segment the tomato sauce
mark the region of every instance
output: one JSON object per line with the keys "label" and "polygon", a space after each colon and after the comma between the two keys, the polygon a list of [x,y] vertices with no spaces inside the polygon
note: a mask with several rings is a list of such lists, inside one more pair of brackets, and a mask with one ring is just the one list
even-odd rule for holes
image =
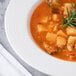
{"label": "tomato sauce", "polygon": [[[68,31],[66,31],[71,29],[75,31],[74,32],[76,32],[76,29],[74,29],[71,27],[63,28],[62,24],[63,24],[62,16],[64,16],[66,18],[67,16],[66,11],[67,13],[66,8],[67,7],[70,11],[71,3],[75,4],[74,5],[74,9],[76,6],[76,1],[74,0],[52,0],[54,1],[51,6],[48,5],[46,1],[42,1],[37,7],[34,11],[31,17],[30,22],[30,31],[33,38],[36,43],[42,50],[51,55],[55,57],[63,60],[72,61],[76,61],[76,37],[75,33],[73,33],[73,35]],[[71,40],[70,40],[71,38],[74,39],[75,43],[73,47],[70,46]]]}

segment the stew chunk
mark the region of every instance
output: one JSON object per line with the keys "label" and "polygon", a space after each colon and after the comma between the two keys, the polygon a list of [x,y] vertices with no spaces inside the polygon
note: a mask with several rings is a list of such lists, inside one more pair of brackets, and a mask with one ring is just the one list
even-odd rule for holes
{"label": "stew chunk", "polygon": [[46,36],[46,38],[49,42],[50,41],[51,44],[55,43],[57,35],[53,33],[49,33],[49,31]]}
{"label": "stew chunk", "polygon": [[63,37],[58,36],[57,39],[57,46],[61,48],[66,45],[66,39]]}
{"label": "stew chunk", "polygon": [[50,55],[55,57],[61,59],[69,61],[75,61],[76,63],[76,0],[42,0],[42,1],[39,5],[35,10],[33,14],[32,15],[30,22],[30,28],[31,34],[33,37],[38,46],[44,51]]}
{"label": "stew chunk", "polygon": [[71,36],[68,38],[68,42],[67,47],[69,51],[74,51],[72,50],[76,49],[76,36]]}
{"label": "stew chunk", "polygon": [[75,35],[76,37],[76,29],[75,29],[71,27],[67,27],[66,31],[67,33],[67,35]]}

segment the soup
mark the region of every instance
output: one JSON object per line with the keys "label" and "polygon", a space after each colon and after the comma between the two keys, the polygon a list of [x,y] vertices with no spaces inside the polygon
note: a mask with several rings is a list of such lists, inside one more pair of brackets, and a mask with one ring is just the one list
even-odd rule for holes
{"label": "soup", "polygon": [[35,10],[33,13],[33,14],[30,21],[30,30],[33,38],[39,47],[44,51],[50,55],[54,56],[54,57],[69,61],[76,61],[76,1],[74,0],[44,0],[44,2],[43,0]]}

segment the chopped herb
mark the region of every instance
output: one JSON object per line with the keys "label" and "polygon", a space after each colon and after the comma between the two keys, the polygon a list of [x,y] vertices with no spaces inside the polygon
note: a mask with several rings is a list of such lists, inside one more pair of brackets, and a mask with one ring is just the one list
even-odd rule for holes
{"label": "chopped herb", "polygon": [[56,7],[52,8],[52,12],[55,13],[59,13],[59,8],[54,8]]}

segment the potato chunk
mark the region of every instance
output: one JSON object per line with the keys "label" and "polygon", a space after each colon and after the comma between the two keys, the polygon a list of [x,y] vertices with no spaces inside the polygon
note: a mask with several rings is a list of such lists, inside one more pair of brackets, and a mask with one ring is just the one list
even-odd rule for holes
{"label": "potato chunk", "polygon": [[58,15],[57,14],[53,14],[53,16],[52,17],[54,21],[58,21]]}
{"label": "potato chunk", "polygon": [[42,24],[38,24],[37,26],[38,30],[38,32],[46,31],[48,30],[44,27],[43,26]]}
{"label": "potato chunk", "polygon": [[50,45],[51,44],[55,43],[57,35],[53,33],[49,33],[49,31],[46,36],[46,40],[50,41]]}
{"label": "potato chunk", "polygon": [[63,37],[58,36],[57,39],[57,46],[61,48],[62,47],[66,45],[66,39]]}
{"label": "potato chunk", "polygon": [[61,30],[60,29],[57,33],[57,36],[67,37],[67,35]]}
{"label": "potato chunk", "polygon": [[73,28],[69,26],[69,28],[68,26],[66,30],[67,34],[68,35],[76,36],[76,29]]}
{"label": "potato chunk", "polygon": [[64,4],[65,10],[67,8],[71,8],[71,4],[70,3],[66,3]]}
{"label": "potato chunk", "polygon": [[46,50],[48,53],[49,54],[56,52],[57,52],[57,50],[46,43],[44,41],[43,45]]}
{"label": "potato chunk", "polygon": [[46,17],[41,17],[41,23],[47,23],[48,21],[48,16],[44,16]]}
{"label": "potato chunk", "polygon": [[69,51],[71,51],[76,48],[76,36],[70,36],[68,39],[67,47]]}
{"label": "potato chunk", "polygon": [[76,42],[76,36],[70,36],[68,39],[68,44],[70,44],[74,45]]}
{"label": "potato chunk", "polygon": [[50,24],[48,26],[48,31],[54,31],[54,32],[58,30],[58,24],[54,23],[53,21],[50,21]]}

